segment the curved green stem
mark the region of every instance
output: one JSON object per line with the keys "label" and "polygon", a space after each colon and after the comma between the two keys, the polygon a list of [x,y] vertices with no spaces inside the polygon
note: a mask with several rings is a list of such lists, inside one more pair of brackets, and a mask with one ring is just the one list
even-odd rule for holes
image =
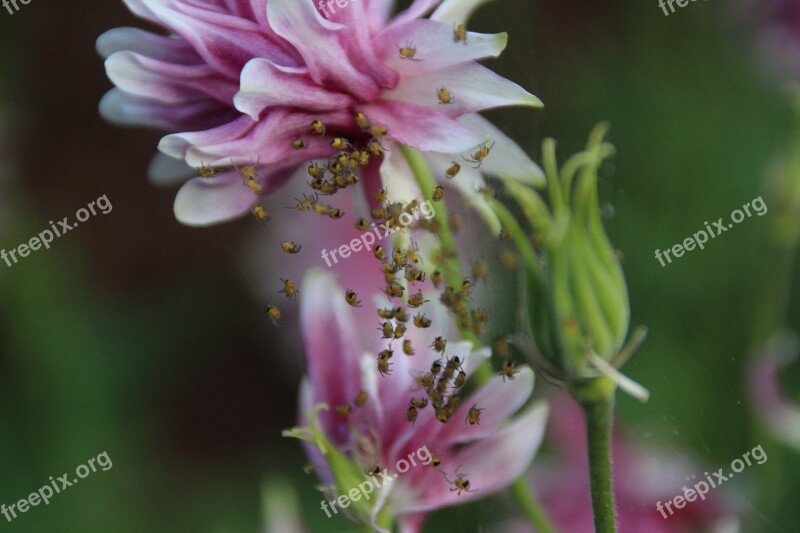
{"label": "curved green stem", "polygon": [[570,387],[573,395],[582,406],[586,420],[592,506],[594,517],[595,529],[597,533],[616,533],[616,509],[613,488],[611,445],[615,384],[607,378],[597,378]]}
{"label": "curved green stem", "polygon": [[556,533],[557,531],[552,523],[549,519],[544,509],[531,490],[524,477],[519,477],[510,487],[511,492],[521,509],[532,525],[534,525],[539,533]]}

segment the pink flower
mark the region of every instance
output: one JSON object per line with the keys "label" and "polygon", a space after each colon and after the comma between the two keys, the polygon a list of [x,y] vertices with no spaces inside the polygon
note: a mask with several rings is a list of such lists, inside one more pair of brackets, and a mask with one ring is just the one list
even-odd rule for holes
{"label": "pink flower", "polygon": [[[464,23],[483,0],[417,0],[406,10],[390,19],[393,2],[386,0],[356,0],[326,19],[311,0],[124,0],[131,11],[171,35],[162,36],[131,28],[116,28],[99,37],[96,48],[105,59],[108,76],[117,86],[102,99],[100,112],[113,123],[154,127],[172,132],[159,142],[160,155],[151,164],[151,177],[159,183],[174,183],[196,174],[201,166],[255,165],[257,173],[254,186],[245,186],[237,169],[220,170],[212,179],[196,177],[184,184],[175,201],[176,217],[185,224],[206,225],[233,219],[248,211],[258,201],[258,193],[271,193],[298,172],[298,180],[310,160],[327,160],[338,152],[330,146],[335,137],[347,138],[356,148],[364,148],[374,135],[356,124],[355,113],[364,113],[371,125],[387,128],[387,135],[375,134],[390,156],[375,156],[360,172],[361,185],[367,194],[379,188],[392,172],[394,182],[412,179],[395,144],[400,143],[431,154],[440,165],[462,157],[481,145],[493,147],[481,166],[482,172],[542,183],[541,171],[519,147],[478,115],[481,110],[512,105],[541,106],[541,101],[525,90],[475,61],[499,55],[506,45],[507,34],[487,35],[467,32],[465,40],[455,40],[454,25]],[[320,119],[325,125],[324,135],[314,135],[310,123]],[[465,182],[460,189],[474,192]],[[292,147],[301,140],[305,148]],[[433,11],[430,19],[420,18]]]}
{"label": "pink flower", "polygon": [[[345,293],[332,275],[311,270],[302,286],[301,320],[308,362],[308,376],[301,388],[301,426],[316,426],[318,441],[325,441],[337,451],[324,457],[316,447],[308,445],[307,450],[319,474],[330,487],[327,501],[356,487],[341,480],[341,465],[330,458],[343,453],[354,466],[360,482],[369,479],[365,472],[376,466],[394,473],[398,461],[423,448],[442,461],[438,467],[419,463],[378,489],[358,518],[377,527],[376,518],[382,513],[388,513],[399,521],[403,531],[417,532],[429,511],[484,497],[505,487],[525,470],[541,441],[548,408],[542,404],[533,405],[509,422],[513,414],[525,404],[533,389],[533,372],[528,368],[521,369],[514,380],[503,381],[498,375],[465,398],[446,423],[437,420],[432,405],[420,408],[414,424],[405,419],[410,399],[426,397],[426,391],[415,384],[417,377],[429,371],[432,363],[441,357],[430,346],[435,336],[447,336],[447,357],[461,357],[463,369],[469,376],[488,354],[488,349],[472,351],[471,344],[447,335],[455,330],[442,306],[431,302],[418,309],[433,321],[429,329],[416,328],[410,320],[405,338],[410,340],[416,353],[412,356],[405,355],[396,341],[391,347],[394,351],[390,375],[380,375],[377,366],[378,353],[387,348],[387,341],[379,341],[374,328],[378,325],[377,306],[392,306],[373,303],[368,290],[359,295],[363,307],[351,307],[345,301]],[[472,405],[482,410],[479,424],[468,425],[465,418]],[[469,481],[469,490],[458,493],[453,484],[460,473]],[[305,416],[321,403],[331,407],[308,420]],[[367,400],[359,407],[354,401],[363,391]],[[348,415],[336,407],[350,405]]]}

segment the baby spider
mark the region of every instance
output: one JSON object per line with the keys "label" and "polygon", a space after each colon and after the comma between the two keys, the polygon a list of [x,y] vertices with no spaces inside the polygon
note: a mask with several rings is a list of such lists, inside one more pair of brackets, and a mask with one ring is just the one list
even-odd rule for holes
{"label": "baby spider", "polygon": [[272,218],[268,213],[262,206],[257,205],[252,208],[251,213],[260,221],[268,221]]}
{"label": "baby spider", "polygon": [[331,143],[331,147],[338,150],[344,150],[348,148],[352,148],[351,143],[347,139],[341,138],[335,138]]}
{"label": "baby spider", "polygon": [[372,139],[367,145],[367,149],[373,156],[378,157],[382,156],[385,150],[384,146],[376,139]]}
{"label": "baby spider", "polygon": [[455,98],[452,94],[446,87],[443,86],[437,90],[437,96],[440,104],[444,104],[445,105],[455,103]]}
{"label": "baby spider", "polygon": [[445,352],[447,341],[443,336],[437,336],[429,347],[433,347],[435,351],[443,354]]}
{"label": "baby spider", "polygon": [[458,43],[459,42],[463,42],[466,47],[467,43],[467,30],[465,24],[458,24],[454,29],[454,42]]}
{"label": "baby spider", "polygon": [[414,425],[416,421],[418,414],[417,408],[413,405],[409,405],[406,411],[406,419]]}
{"label": "baby spider", "polygon": [[382,338],[387,339],[394,339],[394,329],[391,323],[387,321],[382,323],[378,329],[382,332]]}
{"label": "baby spider", "polygon": [[415,353],[410,339],[405,339],[402,346],[404,354],[408,356],[413,356]]}
{"label": "baby spider", "polygon": [[324,167],[318,166],[315,161],[308,166],[308,174],[316,180],[321,180],[324,178],[326,169]]}
{"label": "baby spider", "polygon": [[431,320],[423,314],[417,313],[419,314],[415,315],[413,320],[416,327],[421,328],[427,328],[431,326]]}
{"label": "baby spider", "polygon": [[297,245],[293,242],[287,241],[281,241],[281,248],[283,252],[288,253],[294,254],[299,252],[302,247]]}
{"label": "baby spider", "polygon": [[390,366],[391,364],[388,359],[378,359],[378,368],[379,372],[383,377],[391,373]]}
{"label": "baby spider", "polygon": [[311,122],[311,127],[314,133],[320,135],[324,135],[326,130],[325,124],[320,120],[316,119]]}
{"label": "baby spider", "polygon": [[269,304],[267,308],[267,316],[272,322],[275,326],[280,326],[279,321],[281,317],[281,313],[280,309],[276,306]]}
{"label": "baby spider", "polygon": [[440,185],[434,189],[434,190],[432,194],[432,200],[436,202],[438,202],[442,200],[444,196],[444,188]]}
{"label": "baby spider", "polygon": [[368,394],[367,392],[362,390],[356,397],[353,402],[356,407],[361,407],[365,404],[368,399]]}
{"label": "baby spider", "polygon": [[405,46],[401,47],[397,45],[399,53],[401,59],[406,59],[414,61],[422,61],[422,59],[415,59],[417,51],[416,47],[414,47],[412,42],[408,41]]}
{"label": "baby spider", "polygon": [[284,285],[283,289],[277,292],[285,294],[288,299],[293,300],[298,293],[299,295],[299,290],[297,290],[295,282],[291,280],[287,279],[279,278]]}
{"label": "baby spider", "polygon": [[212,166],[202,164],[198,170],[200,177],[209,178],[213,177],[216,173],[216,169]]}
{"label": "baby spider", "polygon": [[357,292],[351,290],[347,290],[345,296],[347,303],[354,307],[361,307],[361,302],[358,298]]}
{"label": "baby spider", "polygon": [[475,153],[471,154],[471,158],[467,158],[462,155],[462,157],[465,161],[476,164],[473,168],[480,168],[483,161],[489,154],[495,143],[494,142],[488,147],[484,142]]}
{"label": "baby spider", "polygon": [[409,307],[416,308],[421,306],[429,300],[425,300],[422,291],[418,289],[418,292],[413,295],[409,296],[408,303]]}
{"label": "baby spider", "polygon": [[459,496],[462,492],[474,492],[477,490],[470,490],[470,483],[465,474],[459,473],[459,470],[462,465],[460,465],[455,471],[456,479],[452,481],[448,479],[446,474],[443,471],[442,473],[446,481],[451,485],[450,491],[452,492],[457,491]]}
{"label": "baby spider", "polygon": [[304,149],[308,147],[307,143],[302,139],[301,138],[297,138],[292,141],[292,145],[293,149],[298,150]]}
{"label": "baby spider", "polygon": [[364,113],[357,112],[355,116],[355,121],[358,127],[362,130],[367,130],[370,128],[371,124],[369,120]]}
{"label": "baby spider", "polygon": [[480,423],[480,417],[481,413],[484,409],[475,407],[478,404],[474,404],[469,410],[465,422],[470,425],[475,425]]}
{"label": "baby spider", "polygon": [[460,171],[461,167],[457,162],[451,160],[452,166],[447,169],[445,173],[447,178],[450,179],[454,178]]}
{"label": "baby spider", "polygon": [[514,363],[510,360],[506,360],[503,364],[502,368],[499,374],[503,377],[503,381],[505,381],[507,377],[509,380],[513,380],[518,372]]}

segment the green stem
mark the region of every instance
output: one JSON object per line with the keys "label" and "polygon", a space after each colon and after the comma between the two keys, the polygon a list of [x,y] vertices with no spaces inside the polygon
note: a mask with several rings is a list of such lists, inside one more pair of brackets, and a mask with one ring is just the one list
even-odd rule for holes
{"label": "green stem", "polygon": [[539,533],[556,533],[557,531],[552,523],[549,519],[544,509],[531,490],[524,477],[521,477],[516,479],[510,488],[511,492],[524,514]]}
{"label": "green stem", "polygon": [[[449,226],[447,209],[443,201],[437,202],[432,220],[440,226],[437,234],[443,250],[451,250],[455,257],[447,258],[440,264],[447,286],[458,288],[463,278],[456,250],[456,239]],[[400,144],[400,149],[407,161],[425,199],[432,202],[432,195],[437,183],[422,155],[412,148]],[[493,375],[488,361],[484,361],[475,371],[475,375],[480,383],[487,381]],[[472,342],[474,349],[479,347],[483,344],[470,328],[461,328],[458,323],[459,330],[463,338]]]}
{"label": "green stem", "polygon": [[597,378],[589,381],[571,386],[571,392],[582,406],[586,420],[592,506],[594,515],[595,529],[597,533],[616,533],[616,508],[614,500],[611,449],[612,428],[615,384],[607,378]]}
{"label": "green stem", "polygon": [[[556,531],[528,486],[524,478],[520,477],[514,481],[511,487],[511,491],[520,508],[537,530],[543,533],[552,533]],[[430,201],[437,183],[421,154],[412,148],[400,144],[400,149],[407,161],[425,199]],[[440,224],[440,229],[437,235],[443,247],[456,252],[456,240],[449,226],[446,207],[443,202],[438,202],[433,219]],[[457,256],[446,261],[442,266],[445,281],[449,286],[458,287],[463,279]],[[493,373],[487,359],[476,369],[474,376],[477,382],[482,384],[488,381]],[[476,348],[482,345],[480,339],[469,329],[460,329],[462,336],[466,339],[471,341]]]}

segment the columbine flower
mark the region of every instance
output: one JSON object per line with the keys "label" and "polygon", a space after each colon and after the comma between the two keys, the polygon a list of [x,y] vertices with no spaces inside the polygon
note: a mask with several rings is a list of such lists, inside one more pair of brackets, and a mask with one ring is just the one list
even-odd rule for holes
{"label": "columbine flower", "polygon": [[[400,143],[430,154],[439,165],[434,172],[442,176],[454,159],[467,168],[470,181],[461,180],[460,189],[474,193],[470,164],[489,174],[510,175],[535,184],[542,180],[541,172],[520,148],[475,112],[507,105],[541,106],[535,96],[476,62],[480,58],[497,57],[506,45],[507,34],[487,35],[468,32],[464,39],[457,39],[456,30],[482,2],[475,0],[418,0],[392,19],[389,15],[392,2],[385,0],[357,0],[325,19],[312,0],[253,0],[249,2],[191,2],[187,0],[125,0],[131,11],[171,35],[162,36],[131,28],[114,29],[98,38],[97,49],[106,60],[107,74],[117,87],[106,95],[99,106],[104,117],[117,124],[154,127],[173,132],[160,140],[160,154],[151,165],[151,177],[158,182],[176,182],[201,172],[212,179],[197,176],[184,185],[175,201],[176,217],[185,224],[205,225],[233,219],[251,209],[260,193],[270,193],[290,179],[295,171],[304,174],[309,160],[322,160],[321,167],[338,153],[360,151],[364,165],[357,170],[366,192],[380,188],[382,181],[391,181],[399,198],[405,191],[399,185],[412,179],[396,145]],[[241,167],[253,166],[252,178],[242,184]],[[483,148],[491,148],[488,154],[475,156]],[[429,19],[421,18],[438,6]]]}
{"label": "columbine flower", "polygon": [[[481,498],[506,486],[526,468],[541,440],[547,409],[543,404],[531,406],[511,422],[505,423],[527,400],[533,389],[533,373],[526,367],[508,382],[497,376],[464,398],[444,423],[427,392],[415,383],[441,356],[430,347],[436,335],[446,336],[451,325],[441,305],[429,303],[418,309],[432,320],[432,327],[422,330],[410,323],[405,339],[410,340],[416,354],[407,357],[395,340],[389,375],[380,375],[377,365],[378,353],[387,348],[387,341],[377,342],[373,328],[377,309],[366,292],[359,295],[363,306],[357,309],[345,303],[345,292],[331,275],[311,271],[302,287],[301,320],[308,361],[308,377],[301,389],[301,426],[308,426],[288,433],[308,441],[307,452],[327,487],[327,501],[347,493],[369,479],[368,472],[374,467],[399,476],[377,488],[369,500],[362,498],[347,509],[352,518],[381,529],[389,527],[388,516],[399,520],[403,531],[417,532],[429,511]],[[445,351],[451,360],[458,355],[464,372],[469,376],[488,354],[487,350],[472,351],[470,343],[450,338]],[[432,456],[402,473],[396,467],[398,461],[423,448]],[[413,422],[407,418],[411,398],[427,398],[431,404],[419,408]],[[479,424],[469,425],[465,419],[472,405],[482,409]],[[460,473],[469,481],[468,490],[458,491],[454,484]],[[444,405],[458,392],[450,386],[444,391]]]}

